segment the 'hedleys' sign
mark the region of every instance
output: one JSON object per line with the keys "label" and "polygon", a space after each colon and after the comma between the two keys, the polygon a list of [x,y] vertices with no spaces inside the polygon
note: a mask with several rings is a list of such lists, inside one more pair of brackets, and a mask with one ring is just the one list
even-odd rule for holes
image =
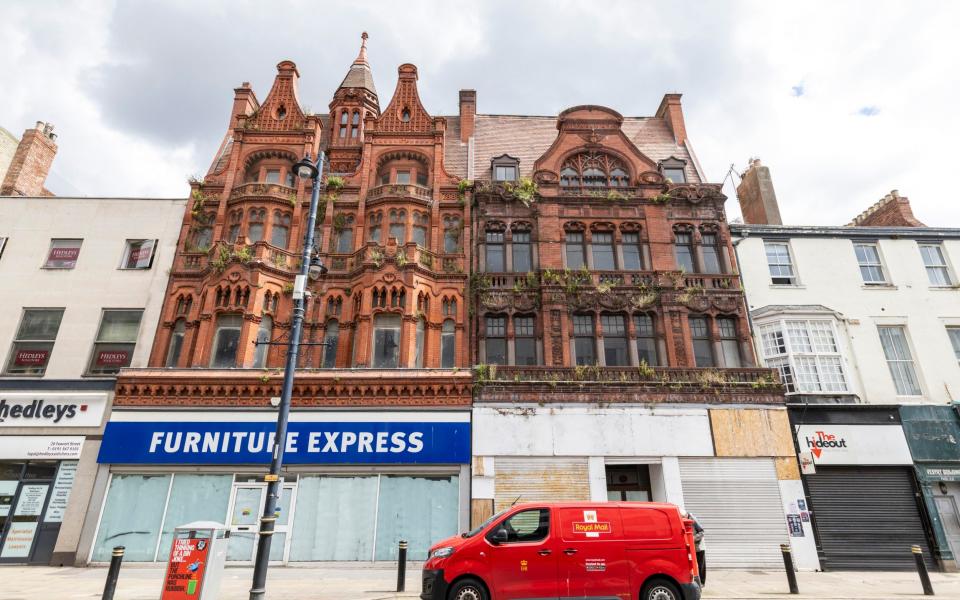
{"label": "'hedleys' sign", "polygon": [[107,395],[103,393],[14,393],[0,392],[0,428],[21,427],[96,427],[101,424],[107,404]]}
{"label": "'hedleys' sign", "polygon": [[[470,462],[470,428],[469,413],[441,415],[447,420],[409,420],[391,420],[391,415],[379,415],[384,420],[371,420],[374,413],[330,414],[301,414],[290,420],[283,461],[289,464],[464,464]],[[270,462],[275,440],[275,424],[266,414],[246,413],[264,420],[218,420],[209,412],[211,420],[196,420],[196,415],[183,414],[190,420],[171,420],[174,415],[167,413],[162,420],[143,420],[147,415],[140,414],[136,420],[123,420],[126,415],[114,413],[114,419],[107,423],[97,462],[116,464],[266,464]],[[422,419],[425,415],[421,413],[408,416]],[[358,414],[363,414],[364,420],[353,420]]]}

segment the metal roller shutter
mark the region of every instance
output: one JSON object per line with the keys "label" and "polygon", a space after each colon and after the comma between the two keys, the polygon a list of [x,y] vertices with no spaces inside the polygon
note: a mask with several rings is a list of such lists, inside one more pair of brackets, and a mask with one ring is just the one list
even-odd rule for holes
{"label": "metal roller shutter", "polygon": [[782,556],[778,545],[788,542],[787,528],[774,463],[770,458],[681,458],[679,462],[685,509],[696,517],[704,528],[708,567],[745,568],[782,568]]}
{"label": "metal roller shutter", "polygon": [[916,568],[911,552],[911,545],[920,545],[931,569],[935,568],[917,501],[909,467],[818,467],[816,474],[805,477],[811,508],[820,543],[820,559],[824,570],[911,570]]}
{"label": "metal roller shutter", "polygon": [[542,501],[547,502],[576,501],[590,501],[588,463],[586,458],[545,457],[541,458],[505,458],[497,457],[494,464],[495,474],[495,510],[499,511],[508,507],[516,501],[518,497],[520,502]]}

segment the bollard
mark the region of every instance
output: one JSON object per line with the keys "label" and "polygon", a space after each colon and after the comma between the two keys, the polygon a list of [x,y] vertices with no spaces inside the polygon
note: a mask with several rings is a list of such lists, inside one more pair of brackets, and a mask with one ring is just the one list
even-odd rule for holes
{"label": "bollard", "polygon": [[125,550],[125,546],[118,546],[113,548],[112,556],[102,597],[102,600],[113,600],[121,564]]}
{"label": "bollard", "polygon": [[780,547],[787,575],[790,592],[790,594],[799,594],[799,591],[796,576],[792,559],[791,548],[789,544],[781,544]]}
{"label": "bollard", "polygon": [[911,549],[916,563],[916,567],[922,584],[924,595],[930,596],[935,595],[932,586],[926,567],[923,557],[922,550],[919,545],[913,545]]}
{"label": "bollard", "polygon": [[404,539],[399,542],[398,564],[397,585],[397,592],[401,592],[405,591],[406,558],[407,554],[407,549],[408,543]]}

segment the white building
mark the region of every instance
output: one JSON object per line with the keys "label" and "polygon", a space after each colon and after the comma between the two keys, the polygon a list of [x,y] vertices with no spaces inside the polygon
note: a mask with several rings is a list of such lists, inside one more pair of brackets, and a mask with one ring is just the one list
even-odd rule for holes
{"label": "white building", "polygon": [[[922,415],[926,423],[942,420],[936,427],[957,427],[950,404],[960,401],[960,229],[926,227],[913,216],[907,200],[893,192],[845,226],[781,226],[767,168],[755,162],[746,173],[739,191],[747,225],[730,225],[750,312],[758,359],[778,371],[787,388],[788,405],[801,464],[808,463],[803,480],[817,532],[823,568],[909,568],[909,545],[918,543],[944,567],[951,567],[960,541],[960,522],[956,506],[960,504],[960,471],[934,481],[913,464],[926,461],[948,469],[960,466],[960,451],[953,444],[953,456],[935,456],[912,423]],[[924,520],[932,522],[934,536],[925,535]],[[924,491],[924,502],[917,502],[915,489]],[[931,418],[929,405],[944,409]]]}
{"label": "white building", "polygon": [[186,199],[113,199],[0,196],[0,416],[0,563],[72,564],[97,467],[97,453],[112,398],[115,374],[124,366],[146,367],[184,214]]}

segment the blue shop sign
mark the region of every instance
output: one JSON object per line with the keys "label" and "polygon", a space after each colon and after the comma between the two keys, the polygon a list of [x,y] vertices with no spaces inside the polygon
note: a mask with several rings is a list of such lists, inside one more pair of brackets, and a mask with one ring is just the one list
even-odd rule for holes
{"label": "blue shop sign", "polygon": [[[288,464],[465,464],[470,462],[470,424],[466,422],[315,422],[293,421],[289,424],[284,460]],[[275,433],[275,422],[176,422],[110,421],[106,427],[98,458],[98,463],[121,464],[270,464]]]}

